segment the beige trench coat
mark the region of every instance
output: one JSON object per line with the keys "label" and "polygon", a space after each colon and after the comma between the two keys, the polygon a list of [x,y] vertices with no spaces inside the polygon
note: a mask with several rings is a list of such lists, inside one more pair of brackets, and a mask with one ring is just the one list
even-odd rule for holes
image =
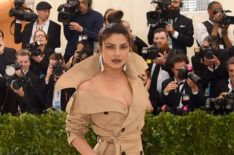
{"label": "beige trench coat", "polygon": [[[147,69],[147,65],[143,59],[135,53],[131,53],[128,60],[126,73],[131,87],[133,91],[132,102],[128,108],[118,101],[114,99],[83,91],[76,91],[72,98],[70,100],[67,107],[68,114],[66,130],[68,134],[68,141],[71,146],[72,141],[78,137],[84,138],[88,130],[88,125],[91,124],[93,131],[99,136],[97,144],[94,149],[99,155],[118,155],[122,154],[133,155],[138,155],[143,154],[143,151],[141,137],[141,130],[144,125],[144,118],[147,105],[148,94],[141,80],[138,75]],[[72,87],[77,88],[81,83],[90,79],[100,72],[99,53],[87,59],[76,65],[61,77],[58,81],[56,86],[56,90]]]}

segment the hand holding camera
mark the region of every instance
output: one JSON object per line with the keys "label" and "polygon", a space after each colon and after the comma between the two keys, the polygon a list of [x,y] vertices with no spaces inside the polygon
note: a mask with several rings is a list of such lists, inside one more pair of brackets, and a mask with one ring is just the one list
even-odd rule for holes
{"label": "hand holding camera", "polygon": [[171,24],[167,24],[165,27],[166,30],[172,35],[174,35],[175,31],[172,25]]}
{"label": "hand holding camera", "polygon": [[186,81],[187,83],[191,89],[193,93],[198,92],[198,86],[189,78],[188,77]]}
{"label": "hand holding camera", "polygon": [[178,86],[178,85],[175,81],[171,81],[166,87],[164,90],[164,93],[168,94],[169,93],[173,90],[175,90]]}
{"label": "hand holding camera", "polygon": [[25,95],[22,85],[19,89],[14,89],[13,83],[12,85],[11,83],[11,88],[15,93],[21,97],[24,97]]}
{"label": "hand holding camera", "polygon": [[159,57],[157,57],[154,59],[153,60],[154,63],[159,64],[164,66],[166,62],[166,60],[163,54],[159,52],[159,54],[158,52]]}
{"label": "hand holding camera", "polygon": [[45,78],[45,82],[48,83],[49,83],[50,76],[52,75],[53,70],[53,66],[51,65],[49,65],[47,71],[46,77]]}
{"label": "hand holding camera", "polygon": [[70,22],[69,28],[71,29],[69,30],[75,30],[79,32],[83,32],[83,27],[78,23],[74,22]]}

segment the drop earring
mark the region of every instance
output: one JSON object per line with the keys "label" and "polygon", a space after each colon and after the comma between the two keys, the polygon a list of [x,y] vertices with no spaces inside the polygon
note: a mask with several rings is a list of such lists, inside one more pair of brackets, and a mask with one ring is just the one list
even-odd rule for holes
{"label": "drop earring", "polygon": [[123,71],[126,72],[127,68],[127,64],[126,63],[123,67]]}
{"label": "drop earring", "polygon": [[104,71],[104,67],[102,55],[100,53],[99,57],[100,69],[101,73],[102,72]]}

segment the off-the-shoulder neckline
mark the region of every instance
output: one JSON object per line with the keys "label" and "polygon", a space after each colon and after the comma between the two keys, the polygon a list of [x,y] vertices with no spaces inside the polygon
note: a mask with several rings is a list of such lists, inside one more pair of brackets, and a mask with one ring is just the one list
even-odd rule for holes
{"label": "off-the-shoulder neckline", "polygon": [[100,94],[96,94],[93,92],[92,92],[85,90],[78,90],[79,94],[81,93],[85,93],[87,95],[91,95],[91,96],[105,99],[114,101],[120,103],[124,108],[129,109],[129,108],[132,104],[132,100],[131,99],[131,103],[126,105],[121,101],[117,99],[110,97]]}

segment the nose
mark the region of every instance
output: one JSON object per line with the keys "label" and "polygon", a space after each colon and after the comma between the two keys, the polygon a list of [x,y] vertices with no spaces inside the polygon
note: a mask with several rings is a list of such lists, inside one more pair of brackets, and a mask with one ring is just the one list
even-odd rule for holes
{"label": "nose", "polygon": [[116,56],[119,56],[120,54],[120,49],[118,48],[116,48],[115,53]]}

